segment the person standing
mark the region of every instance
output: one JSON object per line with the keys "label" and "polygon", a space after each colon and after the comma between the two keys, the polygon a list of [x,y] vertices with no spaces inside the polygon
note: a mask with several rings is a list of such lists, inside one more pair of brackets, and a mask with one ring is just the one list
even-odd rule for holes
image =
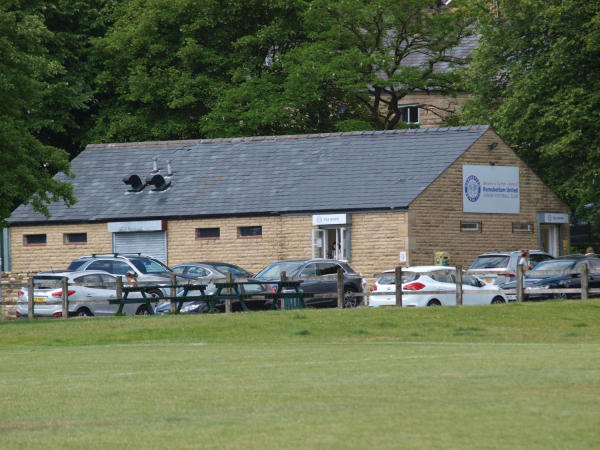
{"label": "person standing", "polygon": [[585,256],[591,256],[595,255],[595,251],[594,251],[593,247],[589,246],[586,250]]}
{"label": "person standing", "polygon": [[526,249],[522,249],[524,250],[521,250],[521,257],[519,260],[518,264],[524,266],[524,270],[528,270],[532,269],[533,265],[529,262],[530,251]]}
{"label": "person standing", "polygon": [[136,274],[133,272],[130,271],[125,274],[125,276],[126,280],[131,283],[131,286],[137,286],[138,279]]}
{"label": "person standing", "polygon": [[336,259],[337,261],[339,254],[338,245],[335,241],[332,245],[332,249],[331,254],[332,259]]}

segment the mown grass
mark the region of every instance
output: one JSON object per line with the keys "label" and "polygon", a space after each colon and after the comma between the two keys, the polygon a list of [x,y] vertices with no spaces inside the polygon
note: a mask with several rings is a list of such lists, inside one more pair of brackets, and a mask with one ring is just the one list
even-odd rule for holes
{"label": "mown grass", "polygon": [[0,322],[0,448],[177,448],[182,447],[227,448],[596,448],[600,447],[600,300],[587,300],[457,308],[317,310],[221,315],[104,318]]}

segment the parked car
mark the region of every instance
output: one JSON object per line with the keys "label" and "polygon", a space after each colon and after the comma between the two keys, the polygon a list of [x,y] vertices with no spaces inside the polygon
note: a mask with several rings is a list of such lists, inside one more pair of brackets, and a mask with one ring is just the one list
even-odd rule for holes
{"label": "parked car", "polygon": [[[205,302],[185,302],[182,306],[180,313],[184,314],[205,313],[209,312],[209,308]],[[241,294],[257,294],[272,293],[265,284],[245,284],[240,286]],[[250,300],[245,302],[249,310],[266,310],[266,300]],[[166,314],[171,312],[171,302],[162,302],[155,308],[155,313],[158,315]],[[232,300],[232,312],[242,312],[243,308],[238,300]],[[225,312],[225,301],[219,301],[215,306],[216,311],[221,312]],[[197,289],[190,289],[187,294],[189,296],[196,296],[201,295],[201,291]],[[177,296],[184,297],[184,291],[180,291]],[[210,292],[207,291],[207,295],[215,294],[214,290]]]}
{"label": "parked car", "polygon": [[[456,305],[456,293],[439,294],[438,291],[456,291],[456,284],[455,275],[451,272],[457,269],[446,266],[415,266],[402,271],[402,290],[409,292],[419,292],[419,294],[403,296],[402,302],[403,306],[411,307]],[[463,274],[462,284],[463,290],[463,305],[501,304],[507,301],[506,297],[498,286],[485,282],[474,276]],[[389,295],[370,295],[369,300],[369,306],[392,306],[396,304],[395,270],[389,270],[384,272],[377,282],[371,288],[371,292],[382,292],[389,293]],[[490,290],[494,292],[479,292]]]}
{"label": "parked car", "polygon": [[191,278],[193,277],[199,280],[217,278],[225,278],[227,273],[231,273],[234,278],[250,278],[254,276],[252,273],[236,265],[222,262],[195,262],[176,265],[170,269],[174,272]]}
{"label": "parked car", "polygon": [[[555,294],[539,293],[534,292],[537,289],[566,289],[570,288],[581,289],[581,274],[565,274],[561,275],[541,274],[536,272],[544,271],[580,269],[582,264],[586,263],[591,271],[600,269],[600,258],[592,257],[578,257],[569,259],[557,259],[549,261],[545,261],[538,264],[531,270],[524,274],[523,286],[530,288],[529,294],[524,294],[524,300],[544,300],[549,298],[562,299],[580,297],[580,294],[553,293]],[[588,276],[588,285],[590,289],[600,288],[600,274],[591,272]],[[500,287],[503,289],[516,289],[516,281],[504,283]],[[516,300],[516,293],[507,295],[509,300]]]}
{"label": "parked car", "polygon": [[[46,302],[62,300],[62,286],[57,282],[66,277],[70,283],[111,283],[111,286],[69,286],[68,290],[69,300],[69,316],[101,316],[114,315],[117,311],[119,305],[88,303],[92,301],[116,299],[116,277],[101,271],[71,271],[69,272],[58,272],[33,276],[34,286],[34,312],[35,316],[49,317],[54,316],[62,316],[62,304],[46,304]],[[28,288],[22,288],[19,292],[17,308],[17,316],[28,316],[28,299],[29,295]],[[147,306],[143,303],[125,304],[123,312],[129,315],[144,315],[148,314]],[[131,293],[128,298],[142,298],[140,293]]]}
{"label": "parked car", "polygon": [[[287,277],[317,276],[319,280],[305,280],[300,287],[302,291],[317,294],[332,294],[323,298],[306,298],[305,302],[308,307],[337,307],[337,271],[341,268],[344,272],[344,302],[346,308],[355,308],[360,301],[354,294],[362,291],[362,278],[345,262],[334,260],[317,259],[315,260],[283,260],[271,264],[261,271],[254,279],[267,283],[280,280],[281,272],[285,271]],[[268,284],[271,291],[276,292],[277,284]]]}
{"label": "parked car", "polygon": [[[478,256],[474,263],[470,266],[469,270],[482,270],[486,272],[476,275],[487,283],[493,284],[498,286],[504,283],[514,280],[515,276],[513,273],[503,273],[501,269],[509,271],[516,271],[518,262],[521,257],[521,251],[498,251],[494,252],[488,252]],[[538,250],[530,250],[530,255],[529,260],[533,266],[540,262],[555,259],[551,254]]]}
{"label": "parked car", "polygon": [[[132,254],[112,253],[114,254],[94,254],[90,256],[84,256],[72,261],[67,270],[86,271],[90,270],[103,271],[115,275],[124,277],[126,273],[130,271],[137,274],[138,281],[143,282],[150,281],[159,284],[169,284],[171,275],[176,273],[159,261],[149,256],[138,253]],[[165,296],[169,295],[168,289],[160,288],[162,289],[148,289],[147,294],[156,297]],[[178,275],[177,281],[189,282],[189,277]]]}

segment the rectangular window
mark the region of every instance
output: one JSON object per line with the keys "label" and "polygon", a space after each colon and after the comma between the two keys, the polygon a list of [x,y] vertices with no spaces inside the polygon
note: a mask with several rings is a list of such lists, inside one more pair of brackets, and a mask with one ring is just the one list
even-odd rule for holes
{"label": "rectangular window", "polygon": [[39,245],[46,245],[47,241],[47,235],[45,234],[36,234],[32,235],[24,235],[24,245],[32,245],[30,246]]}
{"label": "rectangular window", "polygon": [[87,233],[67,233],[63,235],[64,237],[64,244],[86,244],[87,242]]}
{"label": "rectangular window", "polygon": [[527,223],[513,222],[512,225],[512,229],[513,233],[533,233],[534,229],[533,227],[533,223]]}
{"label": "rectangular window", "polygon": [[461,222],[460,225],[460,231],[463,232],[481,232],[482,230],[481,222]]}
{"label": "rectangular window", "polygon": [[239,227],[238,230],[238,237],[241,238],[249,238],[262,237],[262,226],[251,226],[247,227]]}
{"label": "rectangular window", "polygon": [[196,239],[216,240],[220,239],[220,228],[198,228],[200,229],[196,229]]}
{"label": "rectangular window", "polygon": [[419,110],[418,106],[414,105],[407,105],[405,106],[400,106],[402,115],[401,118],[402,121],[411,124],[416,124],[420,123]]}

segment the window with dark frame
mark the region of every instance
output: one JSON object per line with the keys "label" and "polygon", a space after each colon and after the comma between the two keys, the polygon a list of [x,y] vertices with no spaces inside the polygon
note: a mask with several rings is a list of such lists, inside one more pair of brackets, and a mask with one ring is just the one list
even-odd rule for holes
{"label": "window with dark frame", "polygon": [[196,239],[209,239],[216,240],[220,239],[220,228],[199,228],[197,229],[196,230]]}
{"label": "window with dark frame", "polygon": [[461,220],[460,225],[460,231],[463,232],[481,232],[482,230],[481,222],[462,222]]}
{"label": "window with dark frame", "polygon": [[47,235],[45,234],[35,234],[33,235],[24,235],[24,245],[46,245],[47,243]]}
{"label": "window with dark frame", "polygon": [[408,123],[420,123],[419,110],[418,106],[412,105],[414,106],[400,106],[401,110],[401,121]]}
{"label": "window with dark frame", "polygon": [[262,237],[262,226],[249,226],[247,227],[239,227],[238,230],[238,236],[239,238]]}
{"label": "window with dark frame", "polygon": [[87,242],[87,233],[65,233],[64,236],[64,244],[86,244]]}
{"label": "window with dark frame", "polygon": [[534,231],[533,223],[529,222],[530,223],[520,222],[513,222],[512,225],[512,232],[515,233],[533,233]]}

